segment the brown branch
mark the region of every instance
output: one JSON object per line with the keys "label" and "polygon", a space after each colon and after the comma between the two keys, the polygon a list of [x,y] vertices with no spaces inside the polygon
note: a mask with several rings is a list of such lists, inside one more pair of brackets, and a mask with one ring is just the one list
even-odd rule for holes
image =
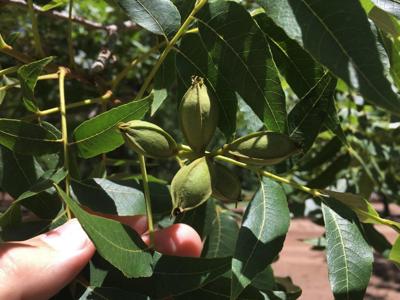
{"label": "brown branch", "polygon": [[[80,24],[89,29],[96,30],[101,30],[105,31],[109,33],[115,30],[121,31],[130,30],[136,30],[139,28],[138,25],[130,21],[126,21],[120,25],[110,24],[112,25],[106,25],[77,16],[74,16],[71,18],[72,22]],[[44,11],[39,5],[34,5],[34,10],[39,13],[51,17],[68,21],[69,17],[67,13],[62,12],[54,10]],[[27,2],[23,0],[0,0],[0,5],[6,5],[8,4],[22,7],[27,8]]]}

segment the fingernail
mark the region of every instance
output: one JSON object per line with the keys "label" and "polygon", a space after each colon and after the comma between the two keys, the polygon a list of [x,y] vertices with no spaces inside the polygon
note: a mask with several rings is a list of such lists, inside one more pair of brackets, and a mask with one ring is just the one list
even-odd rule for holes
{"label": "fingernail", "polygon": [[49,245],[56,250],[61,251],[78,251],[83,249],[91,242],[79,223],[77,219],[73,219],[55,229],[43,235],[43,240]]}

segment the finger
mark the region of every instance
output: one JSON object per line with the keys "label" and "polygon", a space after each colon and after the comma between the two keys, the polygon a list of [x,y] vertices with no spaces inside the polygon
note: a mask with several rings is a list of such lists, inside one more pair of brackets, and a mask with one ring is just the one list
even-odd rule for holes
{"label": "finger", "polygon": [[147,231],[147,220],[146,216],[142,215],[128,216],[121,216],[110,214],[103,213],[94,211],[89,208],[86,207],[85,210],[91,214],[110,219],[115,220],[119,222],[129,226],[132,228],[140,235]]}
{"label": "finger", "polygon": [[73,219],[61,226],[45,234],[40,235],[27,241],[6,243],[0,247],[0,299],[48,299],[59,291],[75,277],[87,263],[95,252],[94,246],[85,233],[76,219]]}
{"label": "finger", "polygon": [[[198,257],[201,255],[202,247],[203,247],[201,239],[197,232],[191,227],[185,224],[174,224],[169,227],[154,232],[154,243],[155,249],[161,253],[169,255],[180,256]],[[146,234],[141,237],[148,246],[150,243],[149,235]]]}

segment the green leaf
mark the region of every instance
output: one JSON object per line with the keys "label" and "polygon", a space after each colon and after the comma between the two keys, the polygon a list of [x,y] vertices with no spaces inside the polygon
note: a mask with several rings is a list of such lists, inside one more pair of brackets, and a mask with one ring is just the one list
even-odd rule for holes
{"label": "green leaf", "polygon": [[127,299],[144,300],[148,300],[149,298],[148,296],[136,293],[125,291],[121,289],[110,287],[91,287],[89,286],[83,294],[79,298],[79,300],[116,300]]}
{"label": "green leaf", "polygon": [[191,75],[197,75],[203,77],[206,83],[210,96],[214,98],[218,103],[219,107],[219,116],[218,125],[221,130],[228,139],[235,133],[236,127],[237,98],[233,89],[227,79],[220,75],[218,70],[218,66],[208,55],[206,47],[198,34],[186,34],[182,39],[179,49],[174,49],[177,51],[176,62],[176,68],[178,79],[178,98],[182,97],[191,84]]}
{"label": "green leaf", "polygon": [[163,255],[157,262],[154,270],[155,280],[155,287],[157,291],[158,298],[170,297],[182,294],[189,291],[197,289],[213,281],[228,271],[231,264],[231,257],[221,258],[206,258],[176,257]]}
{"label": "green leaf", "polygon": [[74,201],[68,196],[56,185],[58,194],[69,207],[93,242],[97,250],[101,256],[121,271],[127,278],[138,277],[148,277],[152,275],[152,268],[153,258],[150,252],[146,251],[147,247],[136,232],[129,227],[113,220],[89,214],[84,210]]}
{"label": "green leaf", "polygon": [[199,31],[205,46],[208,50],[210,57],[218,67],[218,74],[219,82],[227,81],[232,88],[246,101],[253,110],[263,121],[269,130],[283,132],[287,131],[285,96],[282,90],[277,70],[268,44],[263,33],[243,6],[234,2],[216,1],[204,6],[198,15]]}
{"label": "green leaf", "polygon": [[389,255],[389,259],[394,262],[399,266],[400,266],[400,237],[398,237],[395,242]]}
{"label": "green leaf", "polygon": [[348,85],[357,90],[371,103],[395,113],[400,113],[400,101],[384,74],[383,67],[376,46],[376,42],[366,15],[358,0],[339,0],[327,2],[323,0],[312,1],[308,0],[258,0],[257,2],[267,10],[267,14],[272,18],[277,25],[284,29],[288,36],[298,42],[318,61],[329,68],[333,73],[345,81]]}
{"label": "green leaf", "polygon": [[[42,157],[36,157],[24,155],[20,155],[9,150],[2,146],[0,146],[0,188],[11,195],[15,200],[38,182],[41,177],[43,178],[49,169],[44,168],[41,164]],[[53,192],[54,189],[49,189],[45,191],[24,200],[22,205],[42,218],[51,219],[56,216],[61,207],[61,204],[58,198]],[[17,205],[15,209],[13,213],[17,211]],[[17,223],[20,219],[14,219]],[[55,169],[50,171],[54,173]]]}
{"label": "green leaf", "polygon": [[400,232],[400,223],[391,220],[385,219],[380,217],[378,213],[370,203],[365,199],[361,196],[349,193],[343,193],[327,190],[323,190],[323,193],[335,199],[344,204],[353,210],[356,214],[360,221],[364,223],[377,224],[382,224],[391,227],[398,232]]}
{"label": "green leaf", "polygon": [[222,210],[220,206],[216,205],[215,208],[215,217],[211,224],[210,231],[206,239],[206,245],[203,251],[208,258],[221,257],[233,256],[239,229],[237,222],[230,212]]}
{"label": "green leaf", "polygon": [[319,174],[313,179],[309,181],[307,185],[312,188],[324,188],[336,182],[337,176],[341,171],[347,169],[351,161],[351,157],[347,153],[342,155],[341,155],[335,159]]}
{"label": "green leaf", "polygon": [[293,283],[291,278],[289,277],[276,277],[276,281],[278,286],[282,288],[285,292],[287,299],[296,299],[301,296],[302,292],[301,288]]}
{"label": "green leaf", "polygon": [[53,153],[61,151],[61,141],[57,139],[57,136],[42,126],[18,120],[14,119],[8,119],[0,118],[0,144],[14,152],[22,154],[29,154],[38,155],[48,153]]}
{"label": "green leaf", "polygon": [[264,270],[271,264],[282,248],[285,237],[289,227],[290,217],[284,190],[280,184],[267,178],[262,178],[260,190],[256,194],[248,206],[245,213],[236,246],[235,253],[232,263],[232,278],[231,299],[236,299],[247,285],[249,285],[256,275]]}
{"label": "green leaf", "polygon": [[175,53],[171,52],[166,58],[163,63],[160,67],[158,71],[154,80],[154,84],[153,91],[154,98],[151,107],[151,116],[153,116],[167,98],[170,90],[176,79],[175,60]]}
{"label": "green leaf", "polygon": [[307,160],[302,164],[300,166],[300,171],[310,171],[316,168],[320,167],[324,164],[332,160],[332,158],[337,156],[338,152],[342,149],[342,144],[340,140],[336,137],[327,142],[324,146],[319,145],[318,149],[319,148],[317,153],[311,158]]}
{"label": "green leaf", "polygon": [[38,111],[38,109],[34,95],[34,91],[37,81],[38,77],[43,70],[44,67],[52,61],[54,57],[48,57],[22,66],[18,69],[17,74],[20,81],[22,91],[23,95],[23,100],[25,105],[28,110],[34,112]]}
{"label": "green leaf", "polygon": [[338,137],[343,145],[348,145],[347,139],[345,134],[341,126],[341,122],[340,121],[337,113],[337,109],[334,102],[330,102],[328,107],[328,111],[327,116],[325,119],[324,126],[334,134]]}
{"label": "green leaf", "polygon": [[133,22],[138,24],[147,30],[155,34],[162,35],[166,38],[177,31],[181,24],[181,18],[178,10],[170,0],[113,0],[121,6]]}
{"label": "green leaf", "polygon": [[322,209],[325,223],[327,243],[327,259],[330,283],[335,299],[363,299],[364,294],[369,282],[372,270],[373,256],[372,249],[365,241],[353,213],[338,203],[330,203],[330,207],[322,203]]}
{"label": "green leaf", "polygon": [[192,210],[188,211],[183,214],[177,216],[174,223],[184,223],[190,226],[195,229],[202,239],[206,238],[212,230],[212,224],[216,217],[216,204],[214,200],[210,199],[198,207]]}
{"label": "green leaf", "polygon": [[376,6],[385,11],[390,13],[400,19],[400,3],[396,0],[372,0],[372,1]]}
{"label": "green leaf", "polygon": [[289,130],[289,135],[297,139],[298,138],[302,140],[302,148],[305,154],[310,149],[315,139],[318,135],[322,126],[323,125],[328,113],[330,103],[332,103],[336,85],[336,80],[330,73],[326,73],[309,92],[305,94],[303,98],[298,102],[290,112],[288,116]]}
{"label": "green leaf", "polygon": [[[28,199],[50,189],[53,189],[53,183],[57,184],[65,178],[67,174],[66,170],[62,168],[63,169],[47,171],[43,173],[41,177],[32,184],[27,191],[18,196],[18,198],[13,201],[11,205],[0,217],[0,226],[5,227],[20,222],[20,205],[26,205]],[[29,209],[29,202],[27,206]]]}
{"label": "green leaf", "polygon": [[[222,277],[200,288],[189,293],[184,294],[176,298],[177,300],[196,299],[219,300],[230,299],[230,288],[231,282],[228,278]],[[255,288],[249,285],[237,299],[240,300],[270,300],[270,298],[266,297],[262,294]]]}
{"label": "green leaf", "polygon": [[73,135],[75,141],[73,144],[77,146],[79,155],[84,158],[90,158],[113,150],[122,145],[124,141],[116,126],[121,122],[125,122],[136,119],[141,119],[149,109],[152,101],[153,96],[149,94],[149,96],[141,100],[128,103],[114,108],[80,124],[74,131]]}
{"label": "green leaf", "polygon": [[71,181],[72,190],[79,203],[97,212],[122,216],[131,216],[141,214],[145,214],[145,207],[143,192],[124,184],[101,178],[95,178],[79,182],[77,181]]}
{"label": "green leaf", "polygon": [[52,0],[52,1],[43,6],[42,7],[42,11],[48,11],[55,8],[66,5],[69,1],[70,0]]}
{"label": "green leaf", "polygon": [[371,224],[362,224],[362,226],[364,230],[364,234],[369,244],[373,247],[376,252],[380,253],[383,257],[388,258],[390,253],[390,251],[392,248],[392,244],[387,240],[385,236],[375,229],[373,225]]}
{"label": "green leaf", "polygon": [[294,40],[289,38],[283,30],[279,27],[264,13],[259,13],[254,16],[254,18],[264,34],[270,46],[274,60],[280,72],[285,78],[290,86],[300,99],[307,94],[321,79],[325,73],[322,66],[316,63],[314,59]]}

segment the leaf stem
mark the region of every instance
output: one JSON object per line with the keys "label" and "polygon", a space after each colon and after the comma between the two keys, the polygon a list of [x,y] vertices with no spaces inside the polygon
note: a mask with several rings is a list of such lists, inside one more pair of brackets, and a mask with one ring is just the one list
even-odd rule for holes
{"label": "leaf stem", "polygon": [[0,76],[6,75],[17,72],[17,70],[18,70],[20,66],[13,66],[15,67],[11,67],[4,69],[0,70]]}
{"label": "leaf stem", "polygon": [[[67,110],[93,104],[101,104],[106,102],[110,99],[112,95],[112,91],[107,91],[106,93],[99,97],[95,98],[91,98],[69,104],[65,106],[66,111]],[[60,107],[54,107],[52,108],[40,111],[39,111],[35,114],[41,116],[46,116],[55,113],[60,112]]]}
{"label": "leaf stem", "polygon": [[298,183],[263,170],[257,167],[248,165],[244,163],[225,156],[220,155],[216,155],[215,158],[219,160],[224,161],[243,168],[248,169],[262,176],[268,177],[274,180],[282,183],[287,184],[297,189],[312,195],[312,196],[317,197],[325,197],[327,196],[320,191],[320,190],[307,187]]}
{"label": "leaf stem", "polygon": [[[68,137],[67,118],[66,114],[65,95],[64,83],[67,70],[63,67],[59,67],[59,91],[60,105],[61,121],[62,137],[63,145],[64,163],[64,167],[68,172],[65,179],[65,191],[68,198],[70,194],[70,183],[69,164],[68,141]],[[66,208],[68,219],[72,218],[71,211],[67,205]]]}
{"label": "leaf stem", "polygon": [[136,99],[141,99],[148,88],[152,80],[156,74],[159,68],[167,56],[170,51],[174,46],[182,35],[184,34],[191,23],[194,19],[194,15],[207,3],[207,0],[199,0],[196,4],[190,14],[185,21],[181,26],[178,31],[171,40],[168,42],[166,47],[161,54],[158,60],[149,74],[146,78],[143,84],[136,97]]}
{"label": "leaf stem", "polygon": [[29,15],[31,20],[33,37],[34,39],[34,43],[36,54],[36,55],[40,57],[44,57],[45,55],[41,42],[40,35],[38,28],[37,18],[36,17],[33,5],[33,0],[27,0],[28,10]]}
{"label": "leaf stem", "polygon": [[153,249],[154,247],[154,228],[152,216],[152,212],[150,194],[148,182],[148,178],[147,174],[145,158],[142,154],[138,153],[139,160],[142,177],[144,193],[145,200],[146,206],[146,212],[148,225],[150,241],[150,248]]}
{"label": "leaf stem", "polygon": [[[43,80],[58,79],[59,77],[58,73],[51,73],[53,74],[49,74],[43,75],[38,77],[38,80]],[[19,86],[20,84],[19,82],[15,82],[4,86],[0,86],[0,91],[7,90],[13,87]]]}
{"label": "leaf stem", "polygon": [[72,16],[73,0],[69,0],[69,4],[68,21],[68,26],[67,31],[68,29],[67,35],[68,51],[69,59],[69,63],[71,67],[71,68],[75,68],[74,51],[72,40],[72,24],[73,24],[72,20]]}

